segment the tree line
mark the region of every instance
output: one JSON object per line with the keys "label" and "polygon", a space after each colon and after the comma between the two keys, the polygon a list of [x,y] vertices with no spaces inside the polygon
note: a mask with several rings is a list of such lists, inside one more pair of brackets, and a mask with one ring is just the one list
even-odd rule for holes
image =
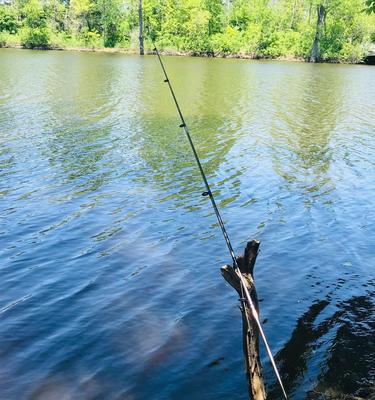
{"label": "tree line", "polygon": [[[184,52],[200,55],[240,56],[254,58],[299,58],[314,61],[341,61],[356,62],[362,59],[375,39],[375,0],[100,0],[0,0],[0,46],[16,44],[29,48],[92,47],[116,47],[132,50],[138,47],[138,35],[142,44],[143,37],[145,50],[151,49],[151,39],[163,50],[171,52]],[[138,34],[140,23],[143,23],[142,35]]]}

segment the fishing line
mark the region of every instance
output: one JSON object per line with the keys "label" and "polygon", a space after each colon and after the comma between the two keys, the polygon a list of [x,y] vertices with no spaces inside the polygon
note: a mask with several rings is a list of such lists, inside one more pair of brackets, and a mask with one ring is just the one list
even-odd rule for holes
{"label": "fishing line", "polygon": [[167,83],[177,109],[181,122],[180,127],[184,130],[192,150],[206,189],[206,191],[202,193],[202,196],[209,197],[223,235],[233,262],[234,269],[239,277],[241,283],[241,287],[247,301],[253,317],[256,323],[263,341],[272,366],[285,399],[289,400],[285,390],[278,370],[273,356],[269,346],[264,332],[260,322],[258,313],[251,298],[250,294],[246,285],[245,279],[241,273],[239,267],[229,236],[212,192],[202,165],[195,147],[191,136],[175,94],[165,67],[155,43],[152,43],[165,77],[164,82]]}

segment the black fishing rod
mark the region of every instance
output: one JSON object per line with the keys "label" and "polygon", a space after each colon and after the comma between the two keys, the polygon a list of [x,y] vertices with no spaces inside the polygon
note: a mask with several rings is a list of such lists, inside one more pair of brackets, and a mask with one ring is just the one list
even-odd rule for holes
{"label": "black fishing rod", "polygon": [[289,400],[285,390],[272,353],[260,322],[259,316],[250,295],[244,278],[240,271],[238,263],[228,234],[208,181],[194,144],[177,99],[159,52],[154,42],[153,44],[154,50],[160,63],[165,78],[163,82],[167,83],[176,107],[181,121],[180,128],[183,128],[187,137],[196,161],[206,189],[207,190],[201,194],[209,197],[223,235],[233,262],[234,269],[239,277],[242,291],[245,296],[254,319],[255,320],[263,341],[268,355],[285,399]]}

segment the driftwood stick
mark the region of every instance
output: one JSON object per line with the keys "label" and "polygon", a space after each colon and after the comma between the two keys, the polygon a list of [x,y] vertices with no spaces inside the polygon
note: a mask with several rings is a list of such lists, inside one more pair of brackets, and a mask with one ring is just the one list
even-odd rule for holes
{"label": "driftwood stick", "polygon": [[[266,400],[266,393],[262,376],[262,368],[259,353],[259,334],[257,326],[248,305],[243,302],[241,308],[243,324],[243,343],[246,367],[246,373],[248,382],[250,399],[257,400]],[[241,273],[245,279],[247,287],[255,307],[259,314],[259,306],[253,276],[253,271],[257,256],[260,242],[253,240],[254,241],[248,242],[243,256],[237,258],[237,262]],[[226,265],[220,269],[224,278],[237,292],[242,299],[243,297],[241,286],[240,279],[232,266]]]}

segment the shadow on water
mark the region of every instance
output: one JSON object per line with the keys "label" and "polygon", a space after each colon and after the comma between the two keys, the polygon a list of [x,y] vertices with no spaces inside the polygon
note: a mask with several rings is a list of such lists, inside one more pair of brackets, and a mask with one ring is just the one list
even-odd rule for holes
{"label": "shadow on water", "polygon": [[[366,295],[352,297],[335,305],[335,311],[331,316],[326,316],[328,307],[331,303],[330,295],[325,299],[314,302],[310,307],[298,320],[290,339],[276,355],[276,359],[287,390],[291,395],[300,384],[306,372],[314,363],[314,358],[321,357],[318,368],[320,372],[316,379],[308,383],[310,389],[306,390],[306,399],[312,400],[361,398],[366,399],[373,399],[375,395],[375,342],[374,338],[375,324],[375,306],[373,290],[368,290]],[[269,389],[269,399],[279,399],[279,388],[274,386]],[[368,286],[373,286],[374,282],[370,281]]]}

